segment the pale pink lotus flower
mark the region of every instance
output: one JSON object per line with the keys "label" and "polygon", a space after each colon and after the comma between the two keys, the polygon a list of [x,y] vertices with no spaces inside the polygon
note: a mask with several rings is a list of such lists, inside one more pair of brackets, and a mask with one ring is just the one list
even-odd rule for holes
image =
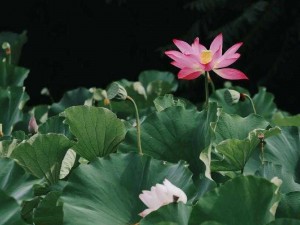
{"label": "pale pink lotus flower", "polygon": [[38,126],[36,120],[34,116],[33,115],[30,119],[28,126],[28,131],[33,134],[36,133],[37,133],[38,129]]}
{"label": "pale pink lotus flower", "polygon": [[185,204],[187,201],[187,197],[185,193],[179,188],[172,184],[169,180],[165,179],[162,184],[155,184],[157,185],[151,187],[151,191],[143,190],[139,197],[148,208],[139,214],[140,216],[144,217],[146,216],[153,211],[154,211],[163,206],[173,202],[177,202],[181,201]]}
{"label": "pale pink lotus flower", "polygon": [[231,80],[248,79],[248,77],[242,72],[238,70],[231,68],[224,68],[234,63],[240,56],[240,54],[235,52],[242,46],[242,42],[236,44],[231,47],[222,55],[223,37],[220,33],[212,42],[209,49],[199,43],[199,38],[197,37],[194,41],[192,45],[180,40],[174,39],[173,41],[180,51],[173,51],[175,50],[166,51],[165,54],[174,60],[171,64],[181,69],[178,74],[178,79],[184,79],[189,80],[194,79],[198,77],[206,71],[214,71],[216,74],[225,79]]}

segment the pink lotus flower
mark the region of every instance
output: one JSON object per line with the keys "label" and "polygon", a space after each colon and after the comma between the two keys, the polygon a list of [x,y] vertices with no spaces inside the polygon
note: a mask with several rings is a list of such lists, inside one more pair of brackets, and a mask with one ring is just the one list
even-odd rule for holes
{"label": "pink lotus flower", "polygon": [[139,197],[144,203],[148,208],[139,214],[140,216],[144,217],[153,211],[154,211],[163,206],[173,202],[177,202],[181,201],[185,204],[187,201],[187,197],[185,193],[179,188],[172,184],[169,180],[165,179],[162,186],[162,184],[156,184],[156,186],[151,187],[151,191],[148,191],[144,190],[142,194],[139,195]]}
{"label": "pink lotus flower", "polygon": [[241,42],[234,45],[230,48],[222,55],[223,36],[220,33],[213,41],[210,46],[209,50],[204,46],[199,43],[199,38],[197,37],[192,45],[190,45],[183,41],[174,39],[173,42],[178,48],[181,52],[177,51],[166,51],[165,54],[174,60],[171,64],[181,69],[178,74],[178,79],[184,79],[189,80],[194,79],[198,77],[206,71],[210,71],[213,70],[216,74],[225,79],[232,80],[244,79],[248,79],[246,75],[242,72],[238,70],[230,68],[224,68],[234,63],[240,56],[240,54],[236,52],[242,44]]}

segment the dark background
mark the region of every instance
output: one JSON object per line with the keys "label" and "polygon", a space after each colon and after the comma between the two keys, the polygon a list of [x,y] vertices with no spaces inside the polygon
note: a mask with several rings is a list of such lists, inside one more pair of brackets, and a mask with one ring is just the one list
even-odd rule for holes
{"label": "dark background", "polygon": [[[173,48],[171,44],[173,38],[180,38],[190,43],[197,35],[208,48],[212,38],[222,31],[224,38],[224,50],[237,42],[243,41],[244,45],[239,51],[242,55],[241,59],[231,67],[245,71],[250,81],[233,81],[233,84],[248,88],[252,94],[256,93],[258,85],[262,85],[275,95],[275,103],[282,109],[294,114],[299,113],[299,82],[297,78],[300,74],[299,66],[300,52],[299,43],[300,32],[299,1],[285,1],[275,0],[271,1],[231,0],[202,0],[194,1],[172,0],[100,0],[96,1],[82,0],[40,0],[18,1],[13,0],[1,3],[0,26],[0,31],[10,31],[20,33],[27,29],[28,42],[24,45],[19,65],[30,69],[30,75],[24,83],[31,98],[29,104],[47,103],[48,99],[40,95],[40,90],[44,87],[48,87],[54,99],[58,101],[65,91],[82,86],[87,87],[104,87],[114,80],[125,78],[129,80],[137,80],[138,75],[141,71],[151,69],[170,71],[177,74],[178,69],[170,65],[170,60],[162,54],[164,49]],[[202,78],[188,83],[182,82],[178,94],[183,95],[193,101],[199,101],[204,95]],[[222,87],[224,80],[212,75],[217,87]]]}

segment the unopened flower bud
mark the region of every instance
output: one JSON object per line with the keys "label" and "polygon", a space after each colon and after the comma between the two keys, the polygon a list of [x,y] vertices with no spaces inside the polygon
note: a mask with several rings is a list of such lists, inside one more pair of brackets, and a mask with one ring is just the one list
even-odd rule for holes
{"label": "unopened flower bud", "polygon": [[103,102],[105,106],[109,105],[110,104],[110,100],[108,98],[104,98]]}
{"label": "unopened flower bud", "polygon": [[38,126],[36,120],[34,116],[33,115],[30,119],[28,126],[28,131],[33,134],[36,133],[37,133],[38,129]]}
{"label": "unopened flower bud", "polygon": [[107,95],[108,99],[122,100],[126,100],[127,96],[127,92],[123,86],[116,82],[113,82],[110,86],[108,90],[107,91]]}
{"label": "unopened flower bud", "polygon": [[231,105],[234,104],[238,103],[241,99],[241,93],[240,93],[237,91],[231,89],[227,89],[224,93],[224,99],[226,103]]}

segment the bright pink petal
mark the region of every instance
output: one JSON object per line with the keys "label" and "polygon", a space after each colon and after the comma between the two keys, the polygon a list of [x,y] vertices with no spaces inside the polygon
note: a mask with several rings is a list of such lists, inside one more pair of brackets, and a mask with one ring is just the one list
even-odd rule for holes
{"label": "bright pink petal", "polygon": [[196,78],[200,76],[203,72],[204,71],[199,71],[192,68],[184,68],[180,70],[178,74],[178,78],[180,79],[191,80]]}
{"label": "bright pink petal", "polygon": [[169,57],[174,60],[177,60],[183,57],[183,54],[181,52],[177,51],[170,50],[172,51],[165,51],[165,54]]}
{"label": "bright pink petal", "polygon": [[222,52],[223,37],[221,32],[213,41],[210,46],[210,49],[213,53],[214,54],[221,49],[220,53],[219,53],[221,56]]}
{"label": "bright pink petal", "polygon": [[183,54],[177,51],[166,51],[165,54],[169,57],[175,61],[170,64],[172,64],[177,67],[181,68],[188,67],[193,67],[193,65],[198,63],[195,57],[183,55]]}
{"label": "bright pink petal", "polygon": [[199,38],[197,38],[199,37],[195,38],[193,45],[192,43],[192,48],[195,54],[199,55],[203,50],[207,50],[205,46],[201,45],[199,42]]}
{"label": "bright pink petal", "polygon": [[248,77],[242,72],[238,70],[230,68],[224,68],[222,69],[215,69],[214,72],[221,77],[225,79],[231,80],[248,79]]}
{"label": "bright pink petal", "polygon": [[232,64],[238,59],[239,59],[240,55],[241,54],[236,53],[234,54],[233,54],[231,58],[226,58],[222,60],[222,59],[214,65],[214,69],[216,69],[226,67]]}
{"label": "bright pink petal", "polygon": [[229,56],[236,53],[237,50],[241,47],[243,43],[241,42],[240,42],[236,44],[231,47],[225,52],[223,56]]}
{"label": "bright pink petal", "polygon": [[191,46],[187,43],[183,41],[175,39],[173,39],[173,41],[174,43],[183,54],[189,54],[193,52],[191,51],[193,51]]}

